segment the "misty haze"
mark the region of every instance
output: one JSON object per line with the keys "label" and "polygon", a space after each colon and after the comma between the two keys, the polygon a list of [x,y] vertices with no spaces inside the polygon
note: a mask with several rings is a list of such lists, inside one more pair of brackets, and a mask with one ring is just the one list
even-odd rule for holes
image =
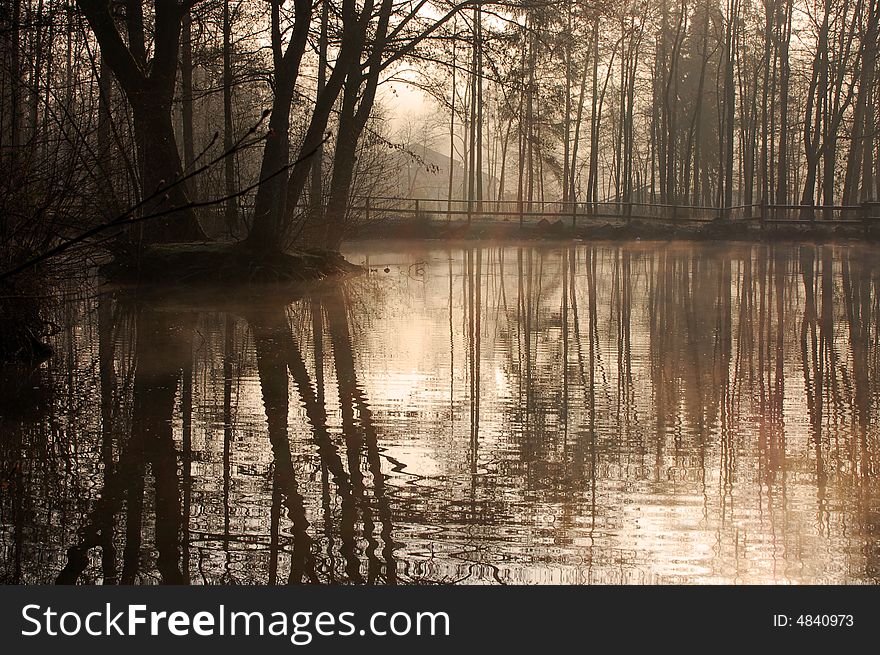
{"label": "misty haze", "polygon": [[880,582],[880,465],[878,316],[880,312],[880,0],[682,0],[489,2],[481,0],[9,0],[0,7],[0,578],[4,584],[595,584],[766,583],[855,584]]}

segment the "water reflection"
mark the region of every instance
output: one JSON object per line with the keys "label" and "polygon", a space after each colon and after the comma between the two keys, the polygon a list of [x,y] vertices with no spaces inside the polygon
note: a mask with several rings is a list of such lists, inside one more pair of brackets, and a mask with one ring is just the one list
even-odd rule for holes
{"label": "water reflection", "polygon": [[300,297],[133,299],[122,294],[76,295],[59,304],[57,355],[30,378],[7,374],[0,409],[2,492],[0,499],[0,575],[6,583],[423,583],[877,582],[880,578],[880,497],[877,418],[879,270],[875,251],[861,247],[615,244],[441,248],[409,243],[395,247],[362,245],[348,254],[374,272],[363,278],[315,288]]}

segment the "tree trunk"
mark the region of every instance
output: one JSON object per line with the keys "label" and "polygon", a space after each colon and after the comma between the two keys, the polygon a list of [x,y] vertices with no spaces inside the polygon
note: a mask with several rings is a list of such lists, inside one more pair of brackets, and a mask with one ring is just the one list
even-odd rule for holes
{"label": "tree trunk", "polygon": [[344,227],[351,184],[353,179],[357,141],[359,137],[356,114],[358,94],[362,76],[359,70],[353,69],[346,81],[339,118],[338,130],[333,162],[333,173],[322,238],[322,245],[330,250],[336,248],[341,240]]}
{"label": "tree trunk", "polygon": [[[323,218],[323,147],[319,145],[313,157],[311,175],[310,202],[313,222],[320,222]],[[316,98],[322,94],[326,85],[328,38],[328,12],[329,2],[324,2],[322,7],[318,53],[318,64]]]}
{"label": "tree trunk", "polygon": [[[280,1],[273,0],[271,7],[271,40],[275,78],[275,86],[269,122],[269,130],[264,147],[260,171],[260,184],[256,192],[253,225],[245,241],[248,247],[265,252],[280,251],[283,246],[291,174],[288,170],[290,141],[289,132],[291,105],[302,57],[305,49],[311,12],[311,2],[307,0],[296,0],[294,28],[286,49],[282,49],[282,38],[280,20]],[[316,103],[316,114],[323,98],[319,96]],[[348,9],[352,0],[347,0],[343,8]],[[309,167],[304,165],[298,167],[308,173]]]}
{"label": "tree trunk", "polygon": [[[186,171],[190,171],[195,159],[193,108],[193,71],[192,48],[192,25],[191,14],[187,10],[182,23],[181,52],[181,89],[182,97],[181,102],[182,134],[184,157],[184,166]],[[198,194],[192,193],[194,200]]]}
{"label": "tree trunk", "polygon": [[201,240],[205,237],[189,201],[172,122],[172,101],[178,65],[179,45],[184,9],[174,0],[157,0],[155,4],[153,56],[147,66],[142,5],[132,0],[126,4],[127,44],[117,29],[115,20],[110,11],[110,4],[99,0],[78,0],[78,5],[83,12],[100,46],[102,58],[113,72],[125,94],[132,110],[134,133],[140,166],[142,193],[145,203],[142,214],[163,213],[161,217],[151,219],[148,228],[139,230],[144,241],[155,242]]}
{"label": "tree trunk", "polygon": [[237,222],[238,210],[236,200],[234,196],[236,187],[235,174],[235,154],[231,153],[234,143],[234,134],[232,101],[233,79],[231,59],[231,32],[232,28],[229,4],[229,0],[224,0],[223,9],[223,71],[222,75],[224,128],[223,133],[224,151],[230,153],[224,160],[224,175],[226,199],[225,204],[225,218],[227,233],[230,237],[234,235]]}
{"label": "tree trunk", "polygon": [[[379,10],[379,18],[372,42],[367,64],[367,73],[363,75],[359,56],[354,59],[346,77],[342,108],[340,114],[330,193],[322,238],[323,247],[337,251],[345,233],[346,214],[354,172],[357,144],[365,128],[374,104],[376,92],[382,67],[382,56],[388,30],[389,21],[393,7],[392,0],[383,0]],[[365,10],[361,35],[365,35],[371,14]],[[364,36],[361,36],[361,43],[365,42]]]}
{"label": "tree trunk", "polygon": [[790,67],[789,56],[789,47],[791,34],[792,12],[793,0],[788,0],[786,2],[779,48],[780,74],[779,80],[780,96],[780,124],[778,150],[776,196],[776,204],[783,205],[787,203],[789,195],[788,184],[788,139],[789,135],[788,120]]}
{"label": "tree trunk", "polygon": [[874,136],[874,87],[878,33],[878,0],[869,0],[866,21],[866,28],[860,46],[862,62],[859,78],[859,89],[854,112],[851,142],[847,160],[842,204],[849,205],[861,200],[875,199],[872,160]]}
{"label": "tree trunk", "polygon": [[189,203],[186,184],[179,181],[182,175],[182,167],[175,138],[171,115],[171,103],[147,97],[133,102],[133,123],[140,164],[140,170],[143,198],[155,195],[153,199],[146,202],[143,209],[145,215],[168,212],[168,214],[151,220],[141,233],[143,240],[150,242],[202,241],[205,237],[191,208],[187,207]]}
{"label": "tree trunk", "polygon": [[0,44],[3,67],[0,73],[3,82],[0,86],[2,90],[2,107],[0,111],[2,115],[2,127],[0,127],[0,145],[9,155],[10,163],[14,163],[17,158],[17,151],[20,143],[21,115],[21,94],[22,90],[20,42],[21,26],[21,0],[14,0],[10,11],[10,30],[0,33]]}

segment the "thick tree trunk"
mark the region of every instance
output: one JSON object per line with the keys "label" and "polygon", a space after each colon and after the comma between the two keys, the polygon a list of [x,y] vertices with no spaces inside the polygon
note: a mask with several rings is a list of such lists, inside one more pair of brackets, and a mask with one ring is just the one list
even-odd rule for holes
{"label": "thick tree trunk", "polygon": [[[340,113],[330,192],[321,241],[321,245],[330,250],[337,250],[345,234],[346,213],[353,179],[357,144],[365,128],[373,107],[380,74],[382,70],[382,55],[393,5],[391,0],[383,0],[379,10],[379,20],[374,34],[367,64],[369,72],[362,74],[359,55],[353,59],[346,76],[342,107]],[[364,10],[359,42],[363,43],[370,14]]]}
{"label": "thick tree trunk", "polygon": [[141,176],[142,196],[146,201],[141,213],[147,216],[158,212],[164,215],[149,221],[148,229],[140,229],[143,240],[153,242],[200,240],[205,238],[188,198],[172,122],[172,100],[177,74],[180,34],[184,11],[174,0],[156,0],[153,33],[153,58],[147,63],[144,29],[143,10],[140,2],[131,1],[126,4],[127,43],[118,31],[109,3],[98,0],[77,0],[100,46],[102,58],[113,72],[125,94],[132,110]]}
{"label": "thick tree trunk", "polygon": [[321,237],[321,245],[329,249],[337,248],[342,239],[351,185],[353,178],[357,139],[360,137],[355,113],[361,73],[353,70],[346,84],[339,119],[338,131],[334,156],[330,194]]}
{"label": "thick tree trunk", "polygon": [[286,49],[282,49],[282,38],[280,20],[280,1],[273,0],[271,8],[273,65],[276,81],[269,123],[269,133],[265,142],[260,172],[260,184],[256,194],[253,224],[245,242],[248,247],[265,252],[280,251],[283,246],[284,219],[287,214],[286,189],[289,184],[290,174],[288,170],[290,141],[289,135],[291,104],[306,43],[311,12],[310,0],[296,0],[294,29]]}
{"label": "thick tree trunk", "polygon": [[[282,59],[279,42],[276,48],[275,59],[276,75],[285,74],[291,77],[286,84],[276,82],[276,97],[270,122],[270,137],[266,143],[261,174],[262,183],[257,195],[253,227],[246,241],[249,247],[265,250],[278,250],[284,247],[289,238],[288,230],[312,170],[311,159],[317,153],[325,139],[325,133],[331,112],[350,68],[359,58],[366,28],[373,9],[372,1],[368,0],[360,15],[356,10],[353,0],[344,0],[342,7],[343,27],[342,44],[332,72],[318,96],[295,165],[288,166],[288,136],[290,105],[295,81],[307,38],[311,3],[307,0],[297,0],[297,16],[304,17],[295,21],[295,33]],[[272,38],[280,41],[280,31]],[[273,12],[277,10],[277,5],[273,5]]]}
{"label": "thick tree trunk", "polygon": [[249,244],[259,249],[270,250],[280,249],[280,233],[282,217],[285,213],[284,199],[288,177],[283,170],[288,164],[290,108],[292,100],[292,93],[282,92],[281,89],[292,88],[292,85],[285,85],[282,80],[277,85],[277,90],[273,102],[269,124],[269,134],[265,142],[260,173],[261,184],[256,192],[253,227],[247,239]]}
{"label": "thick tree trunk", "polygon": [[150,220],[141,232],[142,239],[149,242],[167,242],[203,240],[205,236],[189,204],[186,183],[179,181],[183,174],[172,122],[170,101],[166,103],[150,98],[148,93],[146,97],[132,102],[135,138],[137,144],[143,197],[156,196],[146,202],[142,211],[144,215],[169,212],[165,215]]}

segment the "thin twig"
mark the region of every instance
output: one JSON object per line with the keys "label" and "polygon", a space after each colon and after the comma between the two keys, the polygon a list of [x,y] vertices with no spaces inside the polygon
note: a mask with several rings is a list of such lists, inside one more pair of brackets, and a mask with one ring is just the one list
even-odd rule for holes
{"label": "thin twig", "polygon": [[[125,219],[132,212],[130,210],[114,220],[95,227],[6,272],[0,274],[0,281],[18,274],[27,269],[52,257],[59,255],[71,247],[88,239],[108,229],[124,227],[144,221],[158,218],[187,209],[211,206],[245,195],[271,179],[309,159],[326,143],[330,136],[329,131],[319,144],[310,151],[293,162],[287,164],[271,174],[249,186],[244,188],[233,194],[212,200],[187,203],[181,206],[173,207],[157,212],[143,216]],[[205,166],[211,166],[214,162]]]}

